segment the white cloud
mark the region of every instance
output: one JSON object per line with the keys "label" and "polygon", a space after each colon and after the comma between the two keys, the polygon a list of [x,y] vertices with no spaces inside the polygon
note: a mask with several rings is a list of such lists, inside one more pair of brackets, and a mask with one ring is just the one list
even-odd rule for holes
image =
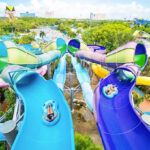
{"label": "white cloud", "polygon": [[4,2],[0,2],[0,16],[5,16],[5,7],[8,5]]}
{"label": "white cloud", "polygon": [[[28,6],[26,6],[22,4],[20,4],[15,7],[16,9],[16,15],[19,16],[19,13],[28,11],[31,12],[35,12],[37,16],[44,17],[46,11],[54,11],[55,17],[74,18],[89,18],[90,14],[90,12],[97,13],[105,13],[107,17],[107,19],[125,19],[123,18],[131,19],[136,17],[141,18],[150,19],[149,15],[150,13],[150,8],[146,8],[139,4],[135,2],[133,2],[126,4],[117,3],[115,4],[106,4],[103,2],[104,3],[94,4],[89,4],[84,2],[80,3],[81,2],[77,1],[66,2],[62,0],[31,0],[31,4]],[[0,2],[0,11],[5,9],[1,9],[2,6]],[[6,7],[6,3],[3,3],[3,7],[5,5]]]}

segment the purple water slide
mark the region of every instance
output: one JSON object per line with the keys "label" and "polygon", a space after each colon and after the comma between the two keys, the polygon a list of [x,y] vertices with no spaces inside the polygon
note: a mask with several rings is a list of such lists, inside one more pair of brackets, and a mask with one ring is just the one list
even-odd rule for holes
{"label": "purple water slide", "polygon": [[[131,80],[131,79],[126,76],[125,77],[124,71],[128,71],[130,73],[135,74],[137,71],[136,69],[135,71],[135,67],[130,67],[126,66],[126,67],[119,68],[113,71],[109,76],[104,79],[101,80],[99,84],[95,90],[94,99],[95,99],[94,104],[94,113],[96,118],[96,122],[98,127],[99,132],[101,136],[102,140],[105,150],[150,150],[150,131],[148,128],[137,114],[134,109],[132,105],[131,98],[131,94],[133,87],[134,87],[136,78]],[[102,91],[103,87],[109,85],[107,84],[112,84],[117,86],[118,90],[118,95],[117,95],[110,99],[105,96],[104,95]],[[134,73],[132,71],[134,70]]]}
{"label": "purple water slide", "polygon": [[[145,59],[145,66],[147,62],[147,55],[145,46],[143,44],[135,42],[136,41],[132,41],[125,44],[126,45],[121,46],[118,48],[109,53],[105,54],[104,52],[103,54],[103,50],[98,50],[96,46],[93,45],[89,46],[91,49],[92,50],[80,50],[75,53],[75,56],[81,59],[84,59],[94,63],[100,64],[108,67],[115,68],[116,68],[123,65],[123,64],[128,63],[135,63],[134,60],[135,62],[134,57],[132,61],[133,62],[129,62],[128,59],[128,53],[125,55],[121,56],[123,61],[122,62],[118,62],[118,59],[114,59],[113,62],[108,62],[110,61],[106,58],[110,55],[117,55],[113,58],[117,58],[118,57],[117,53],[120,51],[124,50],[125,49],[134,49],[135,51],[135,55],[133,56],[141,54],[145,54],[146,58]],[[142,59],[141,61],[143,61]],[[93,50],[94,49],[96,50]]]}

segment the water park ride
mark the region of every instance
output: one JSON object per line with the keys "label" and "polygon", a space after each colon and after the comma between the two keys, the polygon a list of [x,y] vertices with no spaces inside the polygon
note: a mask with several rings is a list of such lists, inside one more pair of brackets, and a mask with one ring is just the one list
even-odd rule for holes
{"label": "water park ride", "polygon": [[[66,50],[71,56],[71,61],[73,68],[75,71],[83,92],[84,98],[90,110],[94,112],[94,114],[99,132],[101,136],[104,147],[107,150],[119,150],[130,149],[134,150],[149,149],[148,144],[149,146],[150,131],[143,120],[138,116],[131,102],[131,91],[135,85],[136,79],[140,72],[145,66],[147,62],[147,55],[145,46],[142,44],[134,42],[130,42],[123,46],[108,54],[106,54],[104,47],[91,45],[87,48],[85,44],[75,39],[68,42],[68,47],[64,40],[60,39],[49,44],[44,50],[44,54],[37,56],[23,50],[15,47],[10,44],[4,43],[7,47],[7,51],[2,51],[0,60],[3,64],[1,68],[4,80],[12,84],[18,97],[23,101],[25,109],[24,116],[17,135],[12,145],[12,150],[36,149],[39,150],[43,149],[47,150],[51,148],[57,150],[63,149],[66,150],[75,150],[73,127],[71,115],[68,105],[63,95],[64,85],[66,77]],[[101,79],[93,94],[90,84],[90,77],[86,69],[82,68],[82,65],[77,61],[76,57],[93,63],[97,63],[114,69],[110,74],[106,69],[103,75],[104,79]],[[54,72],[53,80],[46,80],[37,73],[32,71],[30,68],[36,68],[51,62],[51,61],[60,58],[60,60],[57,68]],[[54,101],[57,105],[55,110],[59,113],[54,122],[43,122],[43,111],[47,111],[47,106],[50,102],[52,106]],[[109,85],[115,85],[117,88],[117,92],[111,97],[107,97],[102,90]],[[9,141],[7,134],[4,133],[5,138]],[[19,55],[23,59],[23,64],[19,58]],[[0,127],[0,131],[3,132],[2,128]],[[19,67],[15,66],[19,63]]]}
{"label": "water park ride", "polygon": [[8,16],[8,18],[11,22],[15,17],[14,14],[15,14],[15,10],[14,6],[6,6],[5,11],[5,12]]}

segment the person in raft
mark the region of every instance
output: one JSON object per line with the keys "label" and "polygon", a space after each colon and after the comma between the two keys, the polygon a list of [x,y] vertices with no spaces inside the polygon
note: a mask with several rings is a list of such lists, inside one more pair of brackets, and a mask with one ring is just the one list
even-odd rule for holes
{"label": "person in raft", "polygon": [[115,85],[109,85],[111,86],[107,87],[106,91],[105,91],[107,95],[111,95],[112,93],[116,92],[117,88]]}
{"label": "person in raft", "polygon": [[51,105],[52,104],[48,104],[47,111],[47,117],[44,112],[44,119],[50,122],[54,120],[57,116],[57,111],[55,109],[55,114],[54,116],[54,112]]}

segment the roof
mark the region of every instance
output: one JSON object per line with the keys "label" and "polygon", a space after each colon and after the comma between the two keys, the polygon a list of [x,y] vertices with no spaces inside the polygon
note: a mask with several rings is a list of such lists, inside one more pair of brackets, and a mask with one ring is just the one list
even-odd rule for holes
{"label": "roof", "polygon": [[14,11],[15,11],[15,10],[14,6],[6,6],[5,10]]}

